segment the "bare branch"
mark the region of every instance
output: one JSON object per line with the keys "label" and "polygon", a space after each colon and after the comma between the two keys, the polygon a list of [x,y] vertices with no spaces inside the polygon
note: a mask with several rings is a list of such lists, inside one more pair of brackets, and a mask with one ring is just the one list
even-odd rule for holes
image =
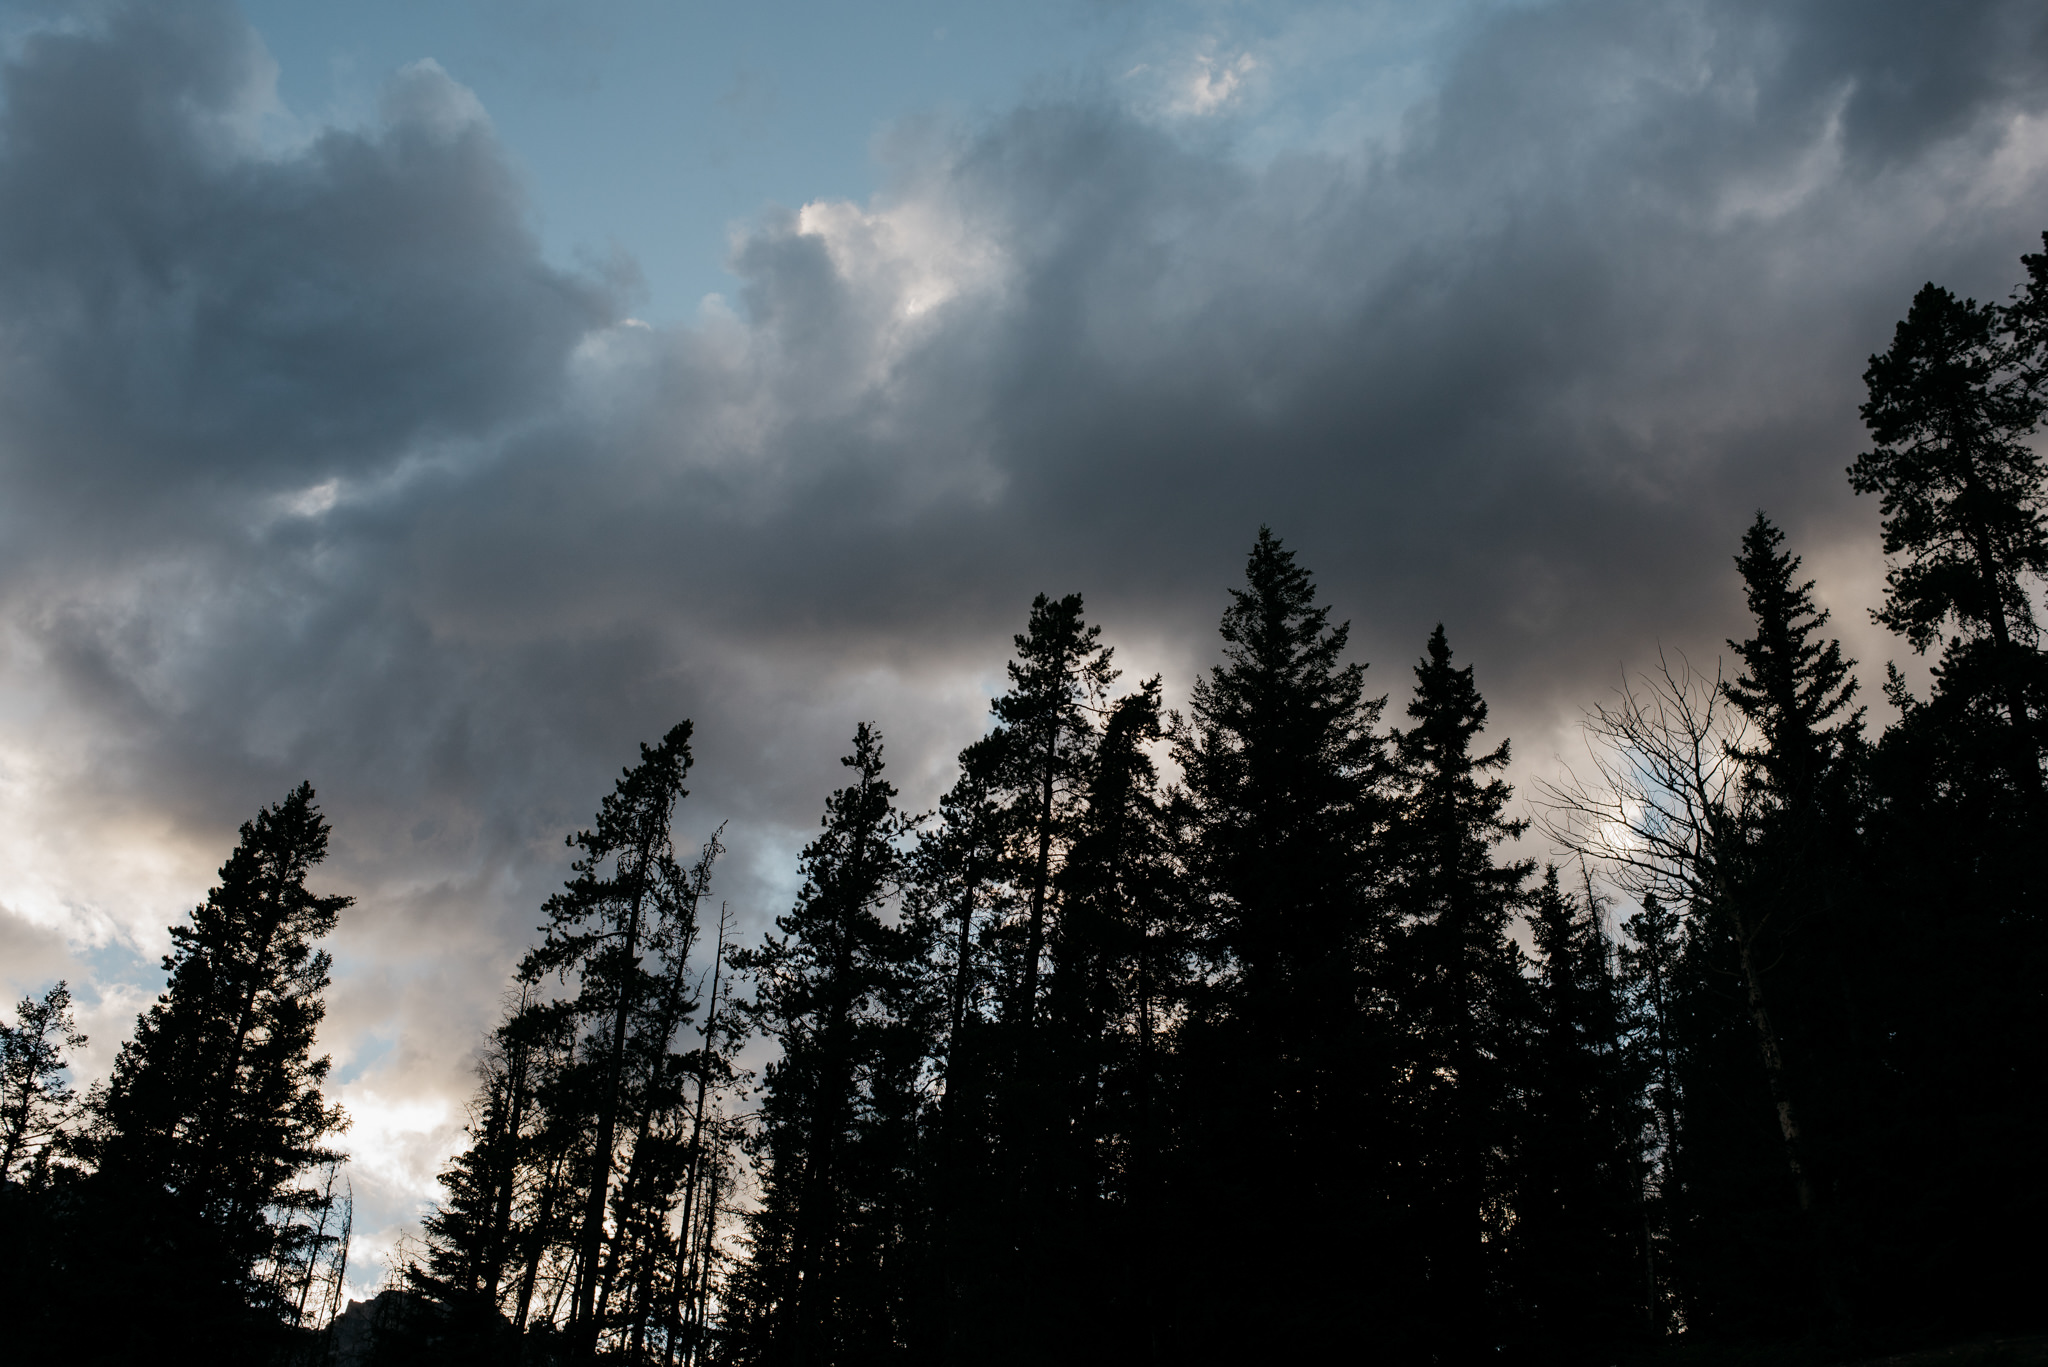
{"label": "bare branch", "polygon": [[1564,851],[1598,862],[1626,892],[1694,907],[1711,900],[1721,880],[1719,852],[1730,849],[1749,796],[1744,767],[1734,755],[1747,739],[1747,722],[1725,701],[1718,666],[1712,677],[1693,668],[1683,655],[1659,650],[1657,671],[1621,682],[1614,702],[1596,707],[1582,723],[1588,758],[1584,776],[1567,766],[1562,782],[1537,782],[1537,826]]}

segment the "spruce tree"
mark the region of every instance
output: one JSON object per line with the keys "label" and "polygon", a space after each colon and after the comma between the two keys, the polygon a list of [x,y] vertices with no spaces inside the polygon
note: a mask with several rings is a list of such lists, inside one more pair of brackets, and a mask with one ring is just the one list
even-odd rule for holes
{"label": "spruce tree", "polygon": [[1181,987],[1176,931],[1175,880],[1154,763],[1144,747],[1163,738],[1159,678],[1115,704],[1104,727],[1086,812],[1061,878],[1065,909],[1054,944],[1050,1002],[1060,1074],[1067,1089],[1067,1134],[1078,1148],[1087,1150],[1092,1170],[1069,1178],[1074,1189],[1101,1192],[1123,1186],[1125,1163],[1135,1162],[1141,1116],[1156,1085],[1158,1023]]}
{"label": "spruce tree", "polygon": [[[600,1276],[599,1317],[617,1323],[628,1354],[637,1359],[646,1351],[658,1307],[673,1301],[681,1241],[669,1234],[669,1220],[688,1183],[699,1135],[693,1099],[709,1088],[711,1076],[726,1071],[713,1050],[678,1050],[680,1032],[700,1007],[701,979],[692,964],[699,930],[697,909],[708,894],[714,865],[723,851],[721,826],[688,872],[677,912],[660,920],[648,940],[653,979],[634,1024],[623,1118],[632,1122],[620,1188],[612,1206],[615,1229]],[[712,980],[721,970],[722,943],[713,953]]]}
{"label": "spruce tree", "polygon": [[[1086,622],[1078,593],[1057,600],[1037,595],[1006,669],[1009,687],[990,704],[995,725],[982,742],[963,753],[963,783],[980,793],[958,812],[974,821],[944,825],[955,856],[955,887],[984,908],[987,944],[970,948],[978,966],[957,988],[979,978],[998,998],[992,1019],[962,1015],[963,1036],[951,1050],[963,1067],[949,1066],[940,1161],[945,1165],[948,1219],[956,1230],[975,1226],[982,1256],[956,1261],[952,1276],[960,1283],[949,1339],[971,1334],[978,1347],[957,1346],[967,1355],[1031,1352],[1047,1327],[1034,1286],[1046,1265],[1050,1217],[1060,1202],[1057,1173],[1062,1089],[1055,1060],[1063,1045],[1045,1019],[1048,948],[1059,936],[1066,905],[1062,871],[1080,834],[1093,779],[1103,706],[1117,674],[1099,627]],[[991,836],[1000,847],[992,867],[973,853]],[[955,969],[967,964],[955,948]]]}
{"label": "spruce tree", "polygon": [[1532,1034],[1524,1051],[1524,1127],[1508,1185],[1516,1218],[1510,1234],[1512,1299],[1537,1336],[1554,1349],[1576,1350],[1645,1337],[1655,1320],[1656,1256],[1647,1201],[1645,1084],[1638,1055],[1628,1048],[1629,1021],[1613,949],[1601,920],[1602,905],[1588,884],[1582,897],[1565,892],[1554,866],[1547,868],[1527,916],[1535,955]]}
{"label": "spruce tree", "polygon": [[1052,1343],[1094,1343],[1105,1358],[1129,1356],[1142,1346],[1155,1301],[1161,1090],[1161,1023],[1171,1015],[1184,986],[1170,841],[1148,745],[1163,738],[1159,681],[1156,677],[1114,704],[1103,727],[1085,811],[1060,878],[1062,913],[1053,936],[1046,1019],[1046,1064],[1054,1085],[1045,1102],[1053,1117],[1040,1216],[1042,1251],[1032,1270]]}
{"label": "spruce tree", "polygon": [[1401,917],[1390,956],[1403,1033],[1401,1105],[1409,1136],[1404,1156],[1415,1245],[1425,1266],[1426,1296],[1452,1354],[1469,1356],[1484,1348],[1503,1316],[1499,1251],[1505,1247],[1506,1166],[1515,1162],[1514,1137],[1519,1129],[1513,1073],[1529,1011],[1520,951],[1507,932],[1534,862],[1495,862],[1495,849],[1527,826],[1505,815],[1512,790],[1496,774],[1508,764],[1508,742],[1477,755],[1472,748],[1488,717],[1470,667],[1455,669],[1442,625],[1431,634],[1407,714],[1415,725],[1392,736],[1401,806],[1394,833],[1393,898]]}
{"label": "spruce tree", "polygon": [[541,1109],[540,1087],[547,1065],[548,1035],[528,985],[491,1037],[477,1065],[480,1090],[470,1107],[469,1145],[451,1159],[438,1178],[443,1193],[422,1220],[424,1256],[405,1267],[406,1285],[421,1301],[380,1335],[376,1360],[380,1366],[414,1361],[497,1362],[516,1352],[517,1327],[501,1305],[518,1284],[525,1201]]}
{"label": "spruce tree", "polygon": [[1749,639],[1728,642],[1745,671],[1722,685],[1726,696],[1756,729],[1758,743],[1735,752],[1757,775],[1752,788],[1782,816],[1819,820],[1821,804],[1839,797],[1860,740],[1863,709],[1850,707],[1859,686],[1837,641],[1818,637],[1830,616],[1813,602],[1814,581],[1796,582],[1800,559],[1782,548],[1784,536],[1760,510],[1744,537],[1736,562],[1756,631]]}
{"label": "spruce tree", "polygon": [[1678,1169],[1684,1099],[1680,1078],[1680,1002],[1684,926],[1678,912],[1652,892],[1643,896],[1641,909],[1624,922],[1625,939],[1616,947],[1617,974],[1626,1025],[1627,1072],[1641,1080],[1649,1117],[1648,1149],[1644,1179],[1649,1244],[1645,1258],[1653,1264],[1649,1321],[1653,1331],[1665,1327],[1672,1278],[1667,1265],[1673,1209],[1680,1198]]}
{"label": "spruce tree", "polygon": [[78,1098],[66,1077],[65,1049],[83,1047],[87,1038],[76,1030],[67,982],[59,981],[39,998],[23,996],[13,1025],[0,1021],[0,1232],[0,1322],[6,1323],[9,1348],[24,1358],[76,1356],[78,1315],[98,1289],[84,1279],[107,1268],[82,1247],[109,1232],[79,1219],[79,1168],[53,1161],[72,1146],[79,1114]]}
{"label": "spruce tree", "polygon": [[[708,974],[693,965],[699,910],[723,847],[716,832],[687,871],[674,858],[670,825],[690,763],[687,722],[650,747],[601,806],[596,829],[574,835],[576,877],[549,904],[545,938],[520,963],[517,999],[483,1051],[467,1146],[442,1172],[443,1197],[425,1218],[422,1256],[407,1263],[408,1309],[380,1334],[379,1362],[499,1360],[523,1337],[547,1339],[566,1330],[570,1355],[587,1356],[594,1347],[635,1362],[676,1353],[701,1261],[702,1210],[691,1203],[702,1184],[706,1101],[733,1078],[734,1030],[718,1009],[726,917]],[[707,975],[714,1000],[697,1049],[680,1049],[680,1033],[697,1010]],[[574,990],[551,996],[544,985],[552,973]]]}
{"label": "spruce tree", "polygon": [[1090,709],[1099,706],[1117,673],[1110,665],[1112,651],[1100,645],[1100,627],[1085,623],[1078,593],[1054,601],[1041,594],[1034,599],[1026,631],[1015,637],[1016,656],[1006,666],[1011,688],[991,704],[1000,732],[1001,778],[1009,824],[1011,877],[1025,906],[1021,954],[1006,1013],[1008,1020],[1028,1033],[1038,1014],[1042,965],[1053,908],[1054,881],[1084,804],[1098,732]]}
{"label": "spruce tree", "polygon": [[625,771],[601,804],[594,826],[568,837],[580,856],[571,864],[575,876],[545,906],[544,940],[523,958],[519,980],[536,985],[552,974],[577,990],[564,1009],[578,1024],[577,1069],[563,1089],[579,1088],[589,1136],[580,1156],[585,1164],[569,1333],[577,1355],[594,1356],[602,1330],[599,1299],[608,1267],[617,1268],[618,1244],[630,1231],[610,1219],[622,1157],[630,1164],[632,1148],[621,1143],[632,1133],[634,1062],[649,1051],[663,1052],[688,1003],[650,1022],[647,1007],[662,996],[664,978],[648,968],[647,956],[690,939],[700,889],[675,858],[671,822],[692,762],[688,721],[673,727],[656,747],[641,746],[641,763]]}
{"label": "spruce tree", "polygon": [[[120,1049],[83,1149],[99,1170],[95,1185],[111,1222],[130,1225],[139,1249],[158,1250],[167,1262],[130,1271],[165,1294],[190,1297],[196,1320],[232,1314],[237,1301],[275,1322],[289,1314],[277,1273],[289,1263],[305,1221],[318,1218],[328,1198],[303,1180],[312,1168],[337,1159],[326,1142],[345,1127],[345,1116],[320,1091],[330,1060],[312,1055],[332,959],[316,946],[352,899],[309,891],[306,878],[327,853],[329,829],[306,783],[241,827],[241,840],[188,924],[172,927],[167,986]],[[217,1321],[210,1332],[257,1352],[262,1318],[233,1327]]]}
{"label": "spruce tree", "polygon": [[920,1303],[922,1217],[914,1186],[925,1040],[939,1008],[922,991],[930,925],[887,918],[900,887],[912,823],[895,805],[896,790],[885,777],[880,733],[863,722],[843,763],[855,771],[855,781],[828,797],[820,834],[802,853],[805,883],[796,903],[758,947],[734,957],[755,987],[747,1010],[761,1034],[781,1048],[762,1080],[758,1148],[764,1163],[759,1207],[749,1218],[754,1256],[732,1294],[738,1357],[742,1361],[802,1364],[881,1360],[901,1353],[913,1332],[909,1312]]}
{"label": "spruce tree", "polygon": [[1931,696],[1916,700],[1894,669],[1885,695],[1901,712],[1870,754],[1855,885],[1840,892],[1858,919],[1832,940],[1853,952],[1854,998],[1828,1002],[1824,1022],[1848,1021],[1857,1028],[1855,1091],[1842,1099],[1856,1128],[1821,1137],[1848,1149],[1824,1154],[1857,1198],[1839,1216],[1861,1283],[1861,1313],[1895,1320],[1906,1305],[1923,1305],[1926,1332],[1996,1315],[2039,1276],[2040,1260],[1989,1254],[2019,1241],[2023,1210],[2038,1209],[2045,1198],[2038,1165],[2020,1157],[2048,1143],[2048,1108],[2030,1079],[2048,1067],[2039,979],[2048,954],[2040,847],[2043,726],[2048,713],[2048,662],[2031,609],[2048,569],[2048,499],[2037,433],[2048,398],[2048,255],[2026,255],[2026,280],[2003,310],[1924,288],[1886,354],[1872,360],[1865,416],[1880,447],[1850,472],[1860,491],[1885,475],[1885,548],[1906,560],[1881,618],[1923,651],[1945,636]]}
{"label": "spruce tree", "polygon": [[1828,1215],[1816,1209],[1827,1183],[1814,1169],[1817,1145],[1809,1130],[1827,1106],[1815,1104],[1819,1078],[1847,1079],[1859,1067],[1846,1040],[1828,1038],[1831,1028],[1855,1016],[1855,969],[1845,955],[1855,935],[1841,920],[1855,902],[1856,770],[1862,751],[1862,709],[1851,707],[1858,686],[1837,642],[1819,636],[1829,617],[1812,601],[1813,582],[1798,580],[1799,558],[1782,549],[1784,535],[1759,511],[1735,560],[1755,624],[1753,636],[1728,643],[1745,668],[1722,686],[1724,695],[1754,728],[1755,741],[1729,749],[1745,770],[1743,814],[1724,863],[1728,871],[1717,908],[1733,941],[1787,1160],[1813,1238],[1822,1297],[1838,1321],[1849,1314]]}
{"label": "spruce tree", "polygon": [[[1189,884],[1187,917],[1203,966],[1177,1037],[1175,1085],[1181,1098],[1167,1247],[1189,1253],[1169,1274],[1182,1300],[1175,1315],[1182,1351],[1302,1354],[1341,1351],[1391,1286],[1381,1269],[1395,1261],[1380,1203],[1388,1164],[1382,1121],[1389,1063],[1379,1037],[1369,965],[1383,940],[1374,845],[1384,826],[1382,741],[1372,731],[1384,701],[1364,697],[1364,665],[1345,662],[1349,624],[1332,625],[1307,570],[1263,527],[1221,622],[1225,661],[1195,683],[1188,716],[1173,729],[1173,750],[1185,788],[1173,814]],[[1289,1199],[1276,1202],[1266,1176],[1277,1169],[1292,1176]]]}
{"label": "spruce tree", "polygon": [[960,776],[941,800],[936,820],[923,830],[906,870],[905,911],[935,928],[931,991],[945,1002],[944,1021],[927,1046],[942,1093],[927,1136],[924,1176],[931,1221],[926,1281],[933,1302],[921,1313],[922,1354],[949,1360],[985,1355],[980,1345],[999,1336],[1015,1245],[1002,1212],[1014,1197],[1014,1181],[1005,1182],[997,1155],[996,1091],[1011,1075],[998,1020],[1004,996],[999,937],[1019,919],[1020,891],[1010,877],[1011,820],[1003,784],[1010,735],[999,727],[959,752]]}
{"label": "spruce tree", "polygon": [[945,930],[937,951],[948,1003],[945,1054],[949,1096],[964,1034],[991,1006],[992,975],[981,956],[982,937],[1015,916],[1016,889],[1006,876],[1008,814],[1004,806],[1003,773],[1008,766],[1008,733],[999,729],[964,748],[959,755],[960,775],[941,801],[936,821],[921,834],[913,861],[908,896]]}
{"label": "spruce tree", "polygon": [[1730,643],[1745,671],[1722,685],[1724,694],[1753,726],[1756,742],[1730,750],[1747,769],[1743,846],[1726,909],[1740,921],[1738,936],[1764,940],[1750,952],[1758,961],[1777,964],[1793,956],[1781,974],[1809,1030],[1826,1016],[1841,1016],[1851,970],[1838,954],[1852,927],[1828,923],[1844,911],[1856,856],[1863,708],[1851,708],[1858,685],[1836,641],[1819,636],[1829,617],[1812,602],[1813,581],[1797,582],[1799,558],[1782,549],[1783,535],[1759,512],[1735,558],[1755,625],[1753,636]]}
{"label": "spruce tree", "polygon": [[2030,596],[2048,567],[2048,512],[2044,512],[2044,464],[2030,441],[2047,402],[2017,363],[2001,309],[1956,296],[1930,283],[1918,293],[1885,354],[1873,356],[1864,376],[1869,396],[1860,411],[1875,444],[1848,469],[1855,491],[1880,495],[1884,551],[1896,559],[1887,575],[1885,605],[1874,615],[1923,654],[1953,627],[1941,661],[1944,690],[1997,698],[2009,729],[2005,748],[2012,780],[2025,800],[2038,801],[2041,793],[2040,744],[2028,700],[2041,667]]}

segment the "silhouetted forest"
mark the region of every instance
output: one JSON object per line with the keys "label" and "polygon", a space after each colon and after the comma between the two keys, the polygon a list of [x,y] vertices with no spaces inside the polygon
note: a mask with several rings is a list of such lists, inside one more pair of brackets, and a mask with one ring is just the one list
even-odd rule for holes
{"label": "silhouetted forest", "polygon": [[442,1197],[379,1299],[340,1318],[349,1230],[346,1180],[315,1042],[331,960],[317,947],[348,903],[307,889],[329,834],[307,785],[257,814],[164,961],[169,983],[89,1095],[66,1086],[65,1052],[82,1044],[62,982],[4,1026],[4,1321],[20,1360],[142,1361],[189,1340],[218,1362],[747,1364],[1620,1361],[1683,1344],[1801,1344],[1823,1358],[2040,1323],[2044,1208],[2048,660],[2034,615],[2048,560],[2039,430],[2048,411],[2048,253],[2005,305],[1925,287],[1866,374],[1869,445],[1847,477],[1878,504],[1890,570],[1876,618],[1934,664],[1925,697],[1892,670],[1879,731],[1792,547],[1762,512],[1730,549],[1752,619],[1721,674],[1668,658],[1587,714],[1591,763],[1516,804],[1477,680],[1440,625],[1381,696],[1295,554],[1262,529],[1221,615],[1221,659],[1169,713],[1158,678],[1127,683],[1078,594],[1032,602],[991,717],[934,814],[903,809],[875,726],[860,724],[801,864],[802,893],[756,943],[715,893],[720,839],[679,851],[673,832],[693,760],[688,721],[642,751],[599,807],[480,1057],[466,1145],[442,1173]]}

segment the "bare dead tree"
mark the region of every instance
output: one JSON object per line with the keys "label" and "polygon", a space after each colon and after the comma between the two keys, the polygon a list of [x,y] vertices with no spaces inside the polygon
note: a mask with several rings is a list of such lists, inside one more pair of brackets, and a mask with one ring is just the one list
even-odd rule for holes
{"label": "bare dead tree", "polygon": [[1733,752],[1748,743],[1747,722],[1724,700],[1718,671],[1710,677],[1660,649],[1657,671],[1621,682],[1614,702],[1594,707],[1582,724],[1588,755],[1586,776],[1567,766],[1561,782],[1537,782],[1537,827],[1561,848],[1600,864],[1615,884],[1639,899],[1648,893],[1694,911],[1705,910],[1725,889],[1724,859],[1739,843],[1747,798],[1744,767]]}
{"label": "bare dead tree", "polygon": [[1811,1214],[1818,1204],[1783,1042],[1767,1001],[1759,943],[1771,917],[1767,900],[1740,895],[1759,797],[1743,753],[1752,749],[1747,723],[1726,699],[1718,669],[1712,677],[1660,650],[1657,671],[1622,683],[1615,702],[1594,708],[1583,724],[1591,768],[1587,779],[1568,769],[1561,783],[1538,782],[1538,828],[1565,850],[1601,863],[1617,885],[1639,898],[1651,894],[1684,908],[1690,919],[1719,918],[1735,942],[1747,1000],[1800,1208]]}
{"label": "bare dead tree", "polygon": [[[340,1175],[343,1160],[335,1156],[324,1165],[324,1188],[313,1208],[317,1211],[317,1223],[303,1233],[304,1260],[294,1268],[280,1264],[279,1281],[281,1288],[286,1273],[295,1273],[299,1291],[292,1305],[292,1323],[294,1328],[306,1326],[309,1303],[316,1285],[325,1291],[334,1277],[341,1275],[336,1269],[345,1268],[349,1231],[352,1224],[352,1184],[347,1185],[345,1195],[336,1196],[337,1184],[344,1181]],[[337,1211],[339,1215],[340,1233],[329,1233],[330,1223],[335,1223]],[[321,1309],[314,1305],[315,1316]]]}

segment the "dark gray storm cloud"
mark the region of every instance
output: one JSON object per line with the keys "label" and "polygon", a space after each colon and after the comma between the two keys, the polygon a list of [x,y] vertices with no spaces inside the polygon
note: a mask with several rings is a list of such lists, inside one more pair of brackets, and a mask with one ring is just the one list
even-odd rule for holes
{"label": "dark gray storm cloud", "polygon": [[423,444],[491,434],[557,398],[566,350],[613,311],[604,289],[542,265],[524,223],[517,184],[473,99],[430,65],[397,74],[386,93],[383,126],[371,132],[329,131],[292,153],[267,155],[255,140],[267,74],[259,43],[230,9],[204,4],[121,11],[101,30],[31,34],[0,73],[5,102],[0,180],[0,280],[10,481],[43,494],[41,509],[82,516],[65,530],[159,518],[166,500],[232,517],[254,498],[337,476],[383,472]]}
{"label": "dark gray storm cloud", "polygon": [[338,827],[333,876],[361,899],[343,930],[332,1043],[353,1082],[365,1168],[407,1193],[450,1133],[464,1060],[563,860],[559,844],[639,741],[690,715],[702,739],[688,834],[733,818],[728,892],[758,923],[789,890],[793,859],[856,719],[879,717],[911,797],[927,802],[970,737],[1032,592],[1082,590],[1129,662],[1184,690],[1256,526],[1267,521],[1304,554],[1383,687],[1398,692],[1431,624],[1444,619],[1532,774],[1559,744],[1559,723],[1662,641],[1709,654],[1740,622],[1728,555],[1758,505],[1787,525],[1861,654],[1892,649],[1862,623],[1875,591],[1875,512],[1847,492],[1861,369],[1922,279],[2000,295],[2048,219],[2048,13],[2023,5],[1592,3],[1521,6],[1474,24],[1429,96],[1371,145],[1249,164],[1197,120],[1147,118],[1107,99],[1044,103],[898,141],[881,196],[764,215],[734,245],[735,296],[690,327],[657,331],[628,319],[632,269],[561,269],[540,257],[510,150],[457,79],[426,63],[395,74],[377,122],[278,144],[263,46],[226,6],[115,7],[17,40],[0,72],[0,816],[0,948],[20,989],[60,973],[106,984],[103,1040],[120,1033],[122,960],[193,899],[253,806],[310,775]]}

